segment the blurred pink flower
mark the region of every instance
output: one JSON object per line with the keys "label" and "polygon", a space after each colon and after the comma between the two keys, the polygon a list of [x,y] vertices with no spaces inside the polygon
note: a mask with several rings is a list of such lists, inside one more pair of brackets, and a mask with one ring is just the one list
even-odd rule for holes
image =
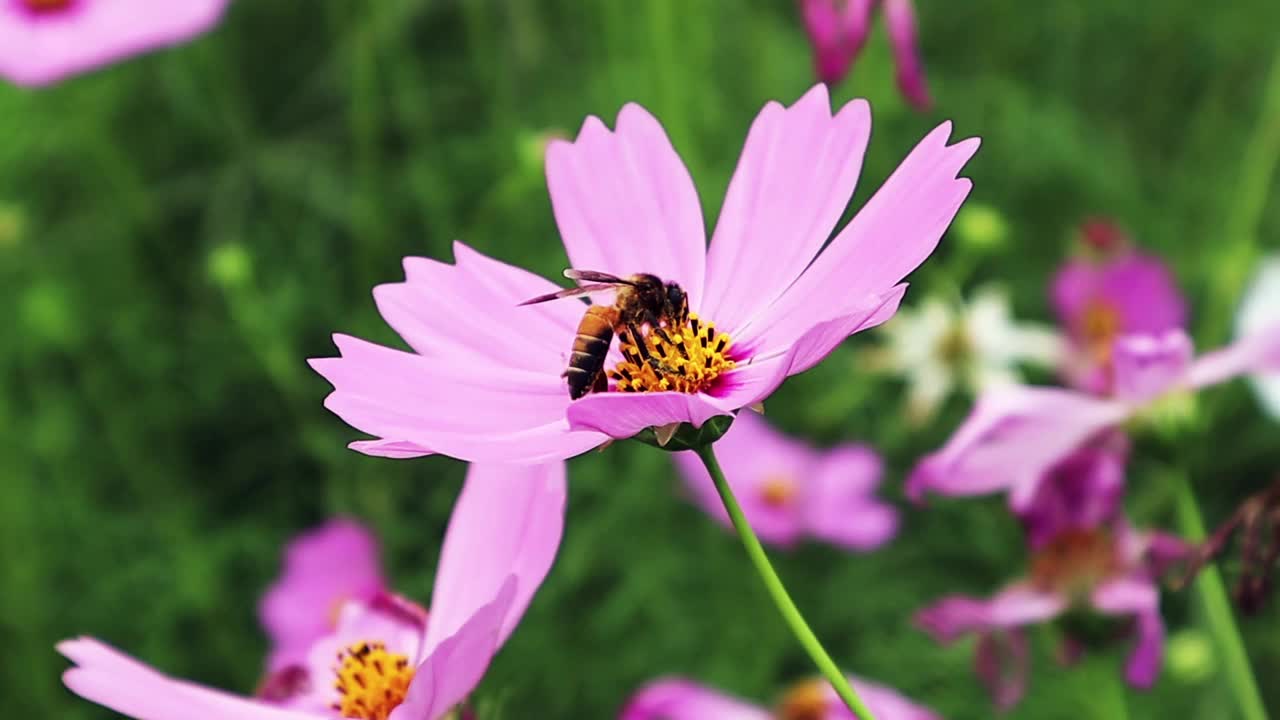
{"label": "blurred pink flower", "polygon": [[272,649],[267,668],[273,672],[304,661],[309,650],[316,641],[333,631],[342,605],[348,601],[370,603],[387,589],[381,571],[377,541],[366,528],[350,519],[335,519],[294,539],[285,550],[282,575],[263,597],[259,610],[261,621],[272,641]]}
{"label": "blurred pink flower", "polygon": [[1168,268],[1159,258],[1134,251],[1122,240],[1112,239],[1120,231],[1100,229],[1094,223],[1086,231],[1089,243],[1103,248],[1101,258],[1072,260],[1061,268],[1052,282],[1051,299],[1058,318],[1074,349],[1064,369],[1068,381],[1075,387],[1097,394],[1112,393],[1112,359],[1115,342],[1121,337],[1138,334],[1153,335],[1184,328],[1186,323],[1186,304]]}
{"label": "blurred pink flower", "polygon": [[1130,419],[1152,409],[1165,398],[1225,381],[1242,374],[1280,369],[1280,324],[1246,337],[1224,348],[1193,359],[1191,340],[1179,329],[1157,336],[1130,336],[1115,342],[1113,396],[1107,398],[1060,388],[1016,386],[997,387],[980,397],[971,414],[942,449],[922,458],[907,481],[907,495],[919,499],[927,491],[963,496],[1008,491],[1013,508],[1024,509],[1050,468],[1077,449]]}
{"label": "blurred pink flower", "polygon": [[1190,547],[1172,535],[1134,531],[1123,514],[1118,488],[1122,485],[1123,459],[1104,449],[1087,449],[1061,463],[1039,488],[1024,516],[1031,555],[1029,573],[986,600],[954,594],[917,613],[916,622],[939,642],[949,643],[966,634],[978,634],[974,667],[998,706],[1005,709],[1017,703],[1024,693],[1029,667],[1029,653],[1022,627],[1049,621],[1077,607],[1106,615],[1133,618],[1137,642],[1126,667],[1126,680],[1137,687],[1150,687],[1158,676],[1163,657],[1164,627],[1159,611],[1159,577],[1170,563],[1186,555]]}
{"label": "blurred pink flower", "polygon": [[[829,684],[821,680],[811,680],[800,683],[785,693],[775,711],[677,677],[669,677],[652,681],[633,696],[621,713],[619,720],[764,720],[800,718],[807,720],[857,720],[856,715],[842,703]],[[908,700],[891,688],[849,675],[849,681],[877,720],[941,720],[937,714]]]}
{"label": "blurred pink flower", "polygon": [[[709,419],[760,402],[787,378],[817,364],[850,334],[882,323],[893,315],[906,288],[900,280],[930,255],[972,186],[957,174],[978,148],[977,138],[947,146],[950,124],[944,123],[924,138],[847,226],[826,244],[852,193],[870,133],[870,112],[866,101],[854,100],[832,117],[826,87],[818,85],[790,108],[769,102],[752,125],[708,252],[699,200],[689,175],[656,119],[635,104],[624,106],[613,133],[596,117],[587,118],[575,142],[552,141],[547,152],[547,175],[555,217],[573,267],[625,276],[645,271],[682,286],[701,325],[680,329],[687,341],[711,334],[727,343],[722,349],[699,350],[722,368],[690,392],[596,392],[571,402],[562,376],[584,307],[570,300],[520,306],[521,301],[561,289],[551,282],[455,243],[455,265],[419,258],[405,259],[406,282],[376,287],[374,294],[381,314],[415,351],[403,352],[342,335],[334,336],[342,357],[311,360],[311,365],[335,386],[325,405],[353,426],[381,439],[351,445],[366,454],[401,458],[440,453],[468,460],[530,462],[571,457],[616,438],[628,438],[647,428],[686,422],[698,428]],[[615,367],[622,355],[614,347],[605,366]]]}
{"label": "blurred pink flower", "polygon": [[[780,433],[755,412],[742,412],[717,445],[723,470],[750,524],[763,542],[789,547],[805,536],[851,549],[871,550],[891,540],[899,524],[896,509],[876,499],[874,492],[882,477],[882,461],[876,452],[865,445],[846,444],[823,452]],[[697,504],[727,527],[732,526],[709,474],[695,452],[685,451],[672,456]]]}
{"label": "blurred pink flower", "polygon": [[[353,598],[341,605],[334,630],[313,641],[301,664],[278,669],[263,686],[257,699],[242,697],[168,677],[89,637],[62,642],[57,649],[76,665],[64,674],[64,683],[77,695],[139,720],[303,720],[350,718],[373,720],[440,720],[466,699],[479,682],[494,655],[514,629],[553,562],[562,535],[566,472],[562,463],[528,467],[473,465],[450,520],[437,570],[430,614],[410,601],[381,592],[371,599]],[[338,543],[330,536],[304,544],[306,556],[326,542],[343,553],[351,552],[353,535]],[[276,589],[296,602],[302,598],[296,577]],[[311,616],[319,607],[302,601],[294,606]],[[336,563],[353,557],[345,555],[333,559]]]}
{"label": "blurred pink flower", "polygon": [[820,81],[833,85],[841,81],[848,73],[864,46],[870,30],[872,15],[878,4],[882,7],[897,68],[896,79],[901,93],[918,110],[928,110],[932,103],[926,84],[918,47],[915,14],[912,0],[799,0],[802,18],[814,52],[815,68]]}
{"label": "blurred pink flower", "polygon": [[18,85],[35,86],[48,84],[140,53],[186,41],[206,31],[218,22],[229,0],[2,0],[0,4],[0,76]]}

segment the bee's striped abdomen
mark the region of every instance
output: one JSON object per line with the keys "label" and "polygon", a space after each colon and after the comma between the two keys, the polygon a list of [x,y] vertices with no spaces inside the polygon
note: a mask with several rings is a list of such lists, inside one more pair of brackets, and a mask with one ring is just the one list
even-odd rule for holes
{"label": "bee's striped abdomen", "polygon": [[579,325],[573,344],[569,364],[565,374],[571,399],[577,399],[590,392],[601,375],[608,351],[614,335],[614,326],[618,313],[614,307],[602,305],[595,305],[588,308]]}

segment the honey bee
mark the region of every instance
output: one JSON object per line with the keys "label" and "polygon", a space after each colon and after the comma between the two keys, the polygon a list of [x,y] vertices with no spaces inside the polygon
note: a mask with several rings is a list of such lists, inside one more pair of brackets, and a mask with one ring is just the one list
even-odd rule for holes
{"label": "honey bee", "polygon": [[567,381],[570,397],[575,400],[589,393],[607,389],[607,379],[603,367],[614,335],[629,334],[643,361],[657,367],[657,361],[648,355],[641,333],[642,326],[664,338],[666,327],[679,327],[688,318],[688,297],[676,282],[665,282],[655,275],[642,273],[622,278],[603,272],[569,269],[564,271],[565,277],[588,284],[529,299],[519,305],[530,305],[563,298],[583,296],[612,290],[616,293],[612,305],[592,305],[587,308],[579,325],[572,345],[569,364],[563,375]]}

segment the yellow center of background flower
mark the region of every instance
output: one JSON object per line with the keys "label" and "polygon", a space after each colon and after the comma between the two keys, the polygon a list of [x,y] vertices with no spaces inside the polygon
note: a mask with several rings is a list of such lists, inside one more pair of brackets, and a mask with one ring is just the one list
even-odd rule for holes
{"label": "yellow center of background flower", "polygon": [[766,478],[760,487],[760,497],[766,505],[776,508],[780,508],[788,506],[796,495],[796,483],[792,478],[782,475],[775,475]]}
{"label": "yellow center of background flower", "polygon": [[646,392],[669,391],[695,393],[708,390],[721,374],[735,367],[735,362],[727,356],[731,341],[727,334],[717,332],[712,323],[702,323],[696,314],[690,313],[684,326],[651,328],[639,338],[633,338],[630,332],[619,333],[620,349],[624,358],[608,374],[616,382],[615,389],[622,392]]}
{"label": "yellow center of background flower", "polygon": [[799,683],[786,692],[778,706],[776,716],[778,720],[825,720],[827,707],[827,689],[824,682],[816,679]]}
{"label": "yellow center of background flower", "polygon": [[1120,332],[1121,321],[1119,312],[1110,304],[1100,300],[1093,300],[1088,304],[1083,313],[1081,324],[1081,331],[1086,345],[1094,356],[1095,360],[1101,363],[1110,362],[1113,342]]}
{"label": "yellow center of background flower", "polygon": [[392,711],[403,702],[415,672],[405,655],[388,653],[383,643],[362,642],[351,645],[339,655],[339,663],[334,669],[337,679],[334,686],[341,698],[333,704],[333,709],[339,712],[343,718],[353,718],[363,720],[386,720]]}
{"label": "yellow center of background flower", "polygon": [[1103,529],[1073,529],[1061,533],[1033,556],[1031,563],[1031,579],[1036,586],[1044,590],[1076,595],[1088,592],[1100,581],[1115,572],[1118,564],[1115,547],[1111,534]]}

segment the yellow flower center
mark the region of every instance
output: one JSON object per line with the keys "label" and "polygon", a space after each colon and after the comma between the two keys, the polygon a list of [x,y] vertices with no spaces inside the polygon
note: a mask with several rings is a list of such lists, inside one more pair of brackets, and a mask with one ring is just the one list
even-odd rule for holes
{"label": "yellow flower center", "polygon": [[823,681],[815,679],[799,683],[786,692],[778,706],[776,713],[777,720],[825,720],[827,708],[827,688]]}
{"label": "yellow flower center", "polygon": [[760,487],[760,497],[766,505],[775,508],[782,508],[788,506],[796,495],[796,483],[790,476],[776,475],[766,478]]}
{"label": "yellow flower center", "polygon": [[21,4],[30,11],[37,14],[50,13],[62,11],[67,9],[73,4],[74,0],[20,0]]}
{"label": "yellow flower center", "polygon": [[1032,582],[1041,589],[1076,595],[1089,592],[1099,581],[1115,572],[1118,562],[1112,535],[1104,529],[1075,529],[1062,532],[1032,557],[1030,571]]}
{"label": "yellow flower center", "polygon": [[735,367],[735,362],[727,356],[732,339],[726,334],[717,332],[713,323],[702,323],[696,314],[690,313],[684,326],[652,327],[638,339],[625,331],[619,334],[620,348],[624,358],[608,374],[616,382],[615,389],[624,392],[643,392],[672,391],[692,394],[708,390],[721,374]]}
{"label": "yellow flower center", "polygon": [[1113,343],[1120,331],[1121,319],[1118,311],[1108,303],[1100,300],[1093,300],[1088,304],[1083,313],[1081,324],[1081,330],[1084,341],[1097,362],[1105,364],[1110,362]]}
{"label": "yellow flower center", "polygon": [[352,645],[339,654],[339,662],[334,669],[337,679],[334,686],[341,698],[332,706],[342,717],[363,720],[386,720],[392,711],[403,702],[414,674],[406,655],[389,653],[382,642],[361,642]]}

